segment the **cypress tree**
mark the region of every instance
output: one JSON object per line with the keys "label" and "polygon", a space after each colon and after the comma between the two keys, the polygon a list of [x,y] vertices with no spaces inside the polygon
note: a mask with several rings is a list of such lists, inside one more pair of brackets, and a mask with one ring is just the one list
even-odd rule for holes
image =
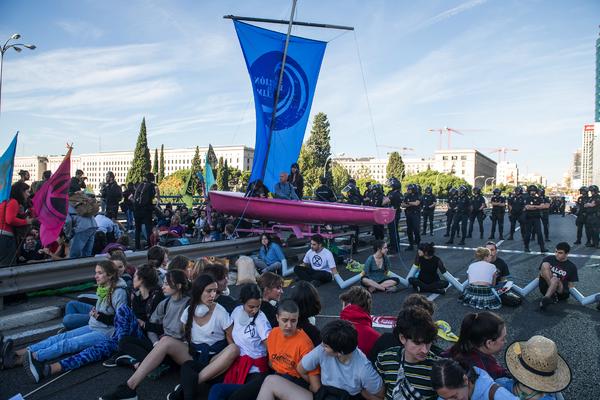
{"label": "cypress tree", "polygon": [[389,156],[388,163],[386,169],[386,178],[389,179],[394,177],[402,181],[405,175],[405,167],[402,158],[398,152],[392,152]]}
{"label": "cypress tree", "polygon": [[216,183],[219,191],[220,190],[224,190],[223,179],[224,170],[223,166],[224,166],[222,157],[220,157],[218,161],[218,165],[216,175]]}
{"label": "cypress tree", "polygon": [[230,176],[228,164],[227,160],[224,161],[222,176],[221,189],[221,190],[228,191],[230,190],[229,185],[229,176]]}
{"label": "cypress tree", "polygon": [[201,189],[200,182],[197,176],[198,173],[203,173],[202,165],[202,161],[200,157],[199,148],[200,147],[196,146],[194,157],[193,157],[191,169],[192,169],[192,179],[194,191],[194,194],[201,194]]}
{"label": "cypress tree", "polygon": [[158,174],[157,178],[159,183],[165,178],[165,169],[164,150],[164,145],[165,144],[161,145],[160,158],[159,165]]}
{"label": "cypress tree", "polygon": [[211,144],[209,144],[209,148],[207,153],[207,157],[211,166],[212,169],[214,170],[217,166],[218,160],[213,148]]}
{"label": "cypress tree", "polygon": [[155,148],[154,158],[153,160],[152,173],[156,176],[154,177],[158,177],[158,150],[159,149]]}
{"label": "cypress tree", "polygon": [[325,113],[321,112],[315,115],[309,138],[303,146],[301,150],[298,162],[304,179],[305,194],[312,195],[314,190],[319,186],[319,176],[323,174],[324,167],[327,160],[331,153],[330,138],[330,124]]}
{"label": "cypress tree", "polygon": [[126,181],[127,182],[137,183],[142,182],[146,174],[150,172],[151,167],[150,150],[148,149],[145,116],[142,121],[131,166],[127,174]]}

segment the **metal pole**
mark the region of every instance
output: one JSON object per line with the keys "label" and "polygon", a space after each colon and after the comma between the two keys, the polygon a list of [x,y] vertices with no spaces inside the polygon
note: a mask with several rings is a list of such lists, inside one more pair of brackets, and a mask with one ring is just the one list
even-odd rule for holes
{"label": "metal pole", "polygon": [[[238,16],[230,15],[226,15],[222,18],[243,21],[258,22],[279,24],[283,24],[287,25],[291,21],[273,19],[269,19],[249,17]],[[354,28],[349,26],[345,26],[329,24],[311,23],[306,22],[294,21],[293,25],[312,27],[319,28],[333,29],[348,30],[354,30]]]}
{"label": "metal pole", "polygon": [[266,172],[267,163],[268,159],[268,155],[270,150],[271,139],[275,125],[277,109],[278,102],[282,83],[287,55],[288,46],[291,33],[297,0],[293,0],[291,13],[283,52],[282,63],[274,98],[274,104],[273,109],[267,142],[267,149],[265,157],[266,158],[263,167],[262,175],[263,179]]}
{"label": "metal pole", "polygon": [[3,47],[2,49],[0,49],[1,52],[0,57],[0,115],[1,113],[1,106],[2,88],[2,81],[3,63],[3,58],[5,50]]}

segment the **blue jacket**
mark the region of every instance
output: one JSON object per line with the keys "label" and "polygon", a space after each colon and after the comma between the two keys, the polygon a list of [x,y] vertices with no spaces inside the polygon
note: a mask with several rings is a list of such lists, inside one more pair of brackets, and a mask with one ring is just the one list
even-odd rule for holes
{"label": "blue jacket", "polygon": [[276,262],[280,262],[286,258],[280,246],[275,243],[271,243],[267,249],[263,246],[260,247],[259,258],[264,261],[268,266]]}
{"label": "blue jacket", "polygon": [[275,185],[275,189],[273,194],[274,198],[282,199],[295,200],[299,200],[295,190],[291,184],[286,182],[284,183],[279,182]]}

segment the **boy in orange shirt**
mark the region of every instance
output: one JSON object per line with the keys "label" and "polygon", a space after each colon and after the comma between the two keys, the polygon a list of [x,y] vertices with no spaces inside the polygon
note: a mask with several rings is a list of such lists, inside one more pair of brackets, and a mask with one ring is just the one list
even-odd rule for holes
{"label": "boy in orange shirt", "polygon": [[278,306],[277,317],[279,325],[271,331],[267,339],[267,346],[269,365],[273,371],[265,374],[258,374],[248,383],[242,386],[229,396],[229,400],[256,400],[263,382],[269,374],[274,373],[281,376],[302,387],[316,390],[320,384],[319,369],[308,372],[309,382],[305,381],[298,372],[297,368],[303,356],[311,351],[314,347],[312,342],[306,333],[302,330],[297,328],[299,309],[294,300],[283,300]]}

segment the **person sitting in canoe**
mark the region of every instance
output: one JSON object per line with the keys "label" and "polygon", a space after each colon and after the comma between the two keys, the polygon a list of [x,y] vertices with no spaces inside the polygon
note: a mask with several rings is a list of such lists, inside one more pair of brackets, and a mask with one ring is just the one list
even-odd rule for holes
{"label": "person sitting in canoe", "polygon": [[288,181],[288,172],[282,171],[279,175],[279,182],[275,185],[275,189],[273,195],[274,198],[278,199],[295,200],[299,200],[299,199],[294,188]]}

